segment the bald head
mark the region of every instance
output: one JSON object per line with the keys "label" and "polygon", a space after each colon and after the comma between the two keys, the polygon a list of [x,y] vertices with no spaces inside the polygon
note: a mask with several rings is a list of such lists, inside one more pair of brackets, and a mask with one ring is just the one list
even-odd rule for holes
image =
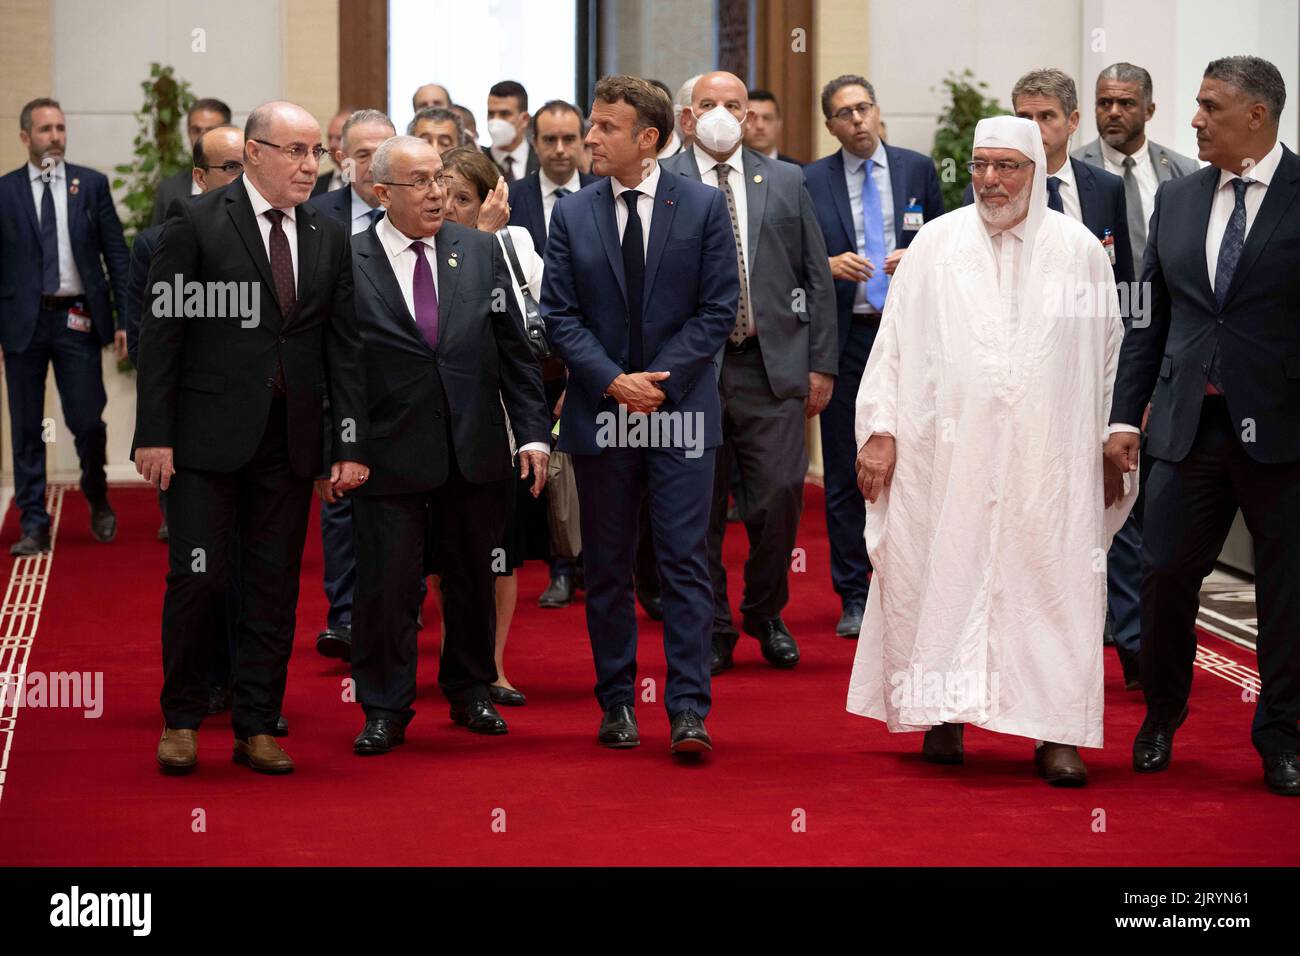
{"label": "bald head", "polygon": [[300,204],[309,197],[319,170],[319,157],[315,151],[322,150],[320,126],[312,114],[298,105],[283,101],[274,101],[257,107],[250,114],[245,127],[245,174],[254,187],[276,208],[286,208]]}
{"label": "bald head", "polygon": [[722,70],[702,75],[694,84],[690,106],[682,111],[682,127],[702,149],[719,160],[726,159],[738,146],[740,138],[732,143],[719,143],[716,138],[708,135],[702,137],[696,132],[700,119],[713,110],[720,108],[731,114],[740,125],[742,138],[752,118],[748,103],[748,91],[746,85],[734,74]]}
{"label": "bald head", "polygon": [[242,171],[244,140],[243,132],[236,126],[222,125],[200,134],[194,144],[192,178],[195,184],[204,192],[224,186],[239,176]]}
{"label": "bald head", "polygon": [[448,90],[439,84],[425,84],[415,91],[412,101],[413,110],[417,112],[422,109],[432,107],[448,108],[451,102]]}

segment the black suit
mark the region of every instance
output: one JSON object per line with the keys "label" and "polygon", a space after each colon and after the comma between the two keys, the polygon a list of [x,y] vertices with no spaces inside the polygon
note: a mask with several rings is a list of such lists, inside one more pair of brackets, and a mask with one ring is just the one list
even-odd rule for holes
{"label": "black suit", "polygon": [[[525,170],[513,169],[513,175],[517,181],[537,172],[540,168],[540,162],[534,148],[529,144],[525,166]],[[491,152],[491,146],[480,146],[481,151],[498,167],[504,177],[507,172],[502,165],[497,163]]]}
{"label": "black suit", "polygon": [[446,635],[440,662],[439,684],[451,700],[485,695],[494,680],[495,581],[514,482],[502,401],[518,444],[548,442],[551,422],[538,366],[527,343],[514,296],[506,295],[506,311],[495,311],[493,290],[512,287],[504,256],[494,235],[446,222],[435,238],[439,324],[438,345],[432,349],[417,327],[376,228],[355,236],[353,251],[357,311],[368,390],[370,432],[364,442],[372,476],[352,497],[357,560],[352,663],[358,698],[369,719],[388,718],[405,723],[414,715],[419,588],[426,549],[440,554]]}
{"label": "black suit", "polygon": [[[526,228],[530,234],[538,256],[544,256],[547,237],[547,227],[539,172],[534,172],[509,184],[510,224]],[[600,177],[579,172],[580,189],[599,181]]]}
{"label": "black suit", "polygon": [[[231,536],[238,534],[241,608],[233,723],[237,737],[271,732],[280,709],[294,630],[299,574],[313,479],[324,472],[327,461],[364,460],[359,440],[368,430],[359,339],[353,322],[352,279],[348,236],[340,226],[305,206],[296,207],[297,254],[296,305],[283,316],[267,252],[242,176],[226,187],[173,207],[149,270],[150,297],[140,330],[135,447],[172,447],[176,472],[167,495],[170,563],[163,613],[164,684],[161,702],[169,727],[197,729],[206,711],[205,671],[212,628],[210,598],[227,587]],[[165,318],[168,295],[152,296],[159,282],[169,288],[178,273],[187,282],[232,283],[259,296],[257,324],[238,315]],[[327,393],[333,410],[328,424],[323,409]]]}
{"label": "black suit", "polygon": [[[1190,693],[1195,647],[1194,626],[1200,583],[1213,567],[1239,507],[1254,538],[1259,628],[1258,653],[1262,685],[1251,738],[1261,754],[1296,753],[1300,699],[1300,589],[1294,585],[1300,564],[1300,260],[1300,159],[1285,148],[1246,238],[1221,307],[1212,289],[1205,244],[1221,170],[1212,166],[1161,185],[1149,226],[1142,278],[1151,288],[1150,324],[1136,323],[1124,340],[1116,382],[1111,422],[1138,425],[1148,400],[1151,404],[1146,451],[1153,457],[1144,520],[1142,616],[1142,682],[1149,710],[1158,717],[1176,717]],[[1210,362],[1218,350],[1223,396],[1207,395]]]}
{"label": "black suit", "polygon": [[159,184],[151,214],[150,226],[159,226],[164,222],[172,202],[192,197],[193,193],[192,167],[188,166],[163,180]]}

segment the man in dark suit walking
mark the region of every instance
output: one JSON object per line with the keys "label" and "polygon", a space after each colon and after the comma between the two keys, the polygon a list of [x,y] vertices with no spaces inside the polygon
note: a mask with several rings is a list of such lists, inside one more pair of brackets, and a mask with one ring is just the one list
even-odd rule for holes
{"label": "man in dark suit walking", "polygon": [[495,583],[514,486],[502,402],[519,449],[520,477],[533,477],[532,492],[539,495],[545,483],[551,420],[540,377],[513,295],[499,308],[494,290],[510,288],[511,278],[501,248],[493,234],[445,222],[442,162],[436,149],[422,139],[401,135],[379,146],[372,165],[375,191],[387,213],[373,229],[355,237],[354,258],[358,323],[363,339],[371,425],[367,454],[374,473],[353,501],[357,564],[352,671],[366,723],[353,744],[357,755],[380,754],[403,742],[415,701],[419,588],[427,549],[438,555],[446,630],[440,658],[439,684],[451,705],[451,720],[479,734],[504,734],[508,728],[488,697],[495,680]]}
{"label": "man in dark suit walking", "polygon": [[72,434],[81,466],[81,487],[91,508],[91,534],[100,542],[113,541],[117,522],[107,497],[105,404],[101,348],[113,343],[119,358],[126,356],[126,335],[121,325],[127,290],[128,251],[105,176],[94,170],[64,162],[67,139],[65,117],[57,100],[42,98],[26,103],[20,114],[20,138],[29,155],[28,163],[0,179],[0,332],[10,409],[16,504],[20,512],[21,538],[9,549],[14,556],[29,556],[50,550],[50,517],[44,505],[46,487],[45,380],[53,363],[65,420]]}
{"label": "man in dark suit walking", "polygon": [[595,173],[608,178],[558,202],[552,214],[540,304],[552,343],[570,371],[558,447],[572,455],[579,491],[587,589],[586,614],[597,674],[596,695],[604,715],[597,739],[609,747],[632,747],[640,742],[635,716],[636,627],[632,572],[642,498],[649,494],[654,543],[663,590],[664,635],[668,672],[663,698],[671,723],[671,751],[697,754],[713,746],[703,723],[711,704],[708,658],[713,602],[706,556],[715,449],[722,440],[715,357],[735,325],[739,291],[736,248],[723,193],[661,170],[655,158],[672,125],[671,102],[657,87],[637,77],[607,76],[596,84],[588,137]]}
{"label": "man in dark suit walking", "polygon": [[233,708],[234,758],[261,773],[290,773],[294,763],[274,740],[294,631],[300,567],[313,479],[330,486],[335,494],[353,489],[368,477],[362,450],[369,426],[354,318],[349,237],[340,225],[305,206],[324,151],[315,119],[301,107],[280,101],[255,108],[246,125],[245,172],[239,180],[190,202],[174,205],[149,273],[150,304],[141,327],[134,459],[141,475],[167,490],[170,562],[162,619],[164,729],[156,759],[165,772],[188,772],[197,764],[197,732],[207,708],[205,673],[213,630],[210,602],[228,586],[232,535],[237,534],[241,603]]}
{"label": "man in dark suit walking", "polygon": [[1160,186],[1148,230],[1142,281],[1151,283],[1152,317],[1126,334],[1118,370],[1106,454],[1128,472],[1137,468],[1138,430],[1145,407],[1151,403],[1146,451],[1153,459],[1147,492],[1143,547],[1141,680],[1148,711],[1132,747],[1134,770],[1149,773],[1168,767],[1175,730],[1187,716],[1196,649],[1195,626],[1200,584],[1213,567],[1239,508],[1253,537],[1259,626],[1257,648],[1262,685],[1251,732],[1269,788],[1280,795],[1300,796],[1300,590],[1293,585],[1300,566],[1300,265],[1300,159],[1278,141],[1278,125],[1286,95],[1278,68],[1257,57],[1240,56],[1211,61],[1204,74],[1194,118],[1200,157],[1211,166]]}
{"label": "man in dark suit walking", "polygon": [[824,240],[799,168],[741,146],[746,126],[753,118],[743,81],[729,72],[706,73],[694,86],[694,102],[682,114],[683,125],[692,138],[692,147],[663,163],[663,169],[715,187],[726,197],[739,255],[740,299],[734,327],[724,346],[719,380],[724,440],[717,453],[708,551],[715,606],[712,630],[711,672],[716,675],[730,667],[738,634],[733,623],[722,556],[728,499],[735,463],[745,503],[743,515],[750,546],[745,568],[741,610],[743,630],[758,640],[763,657],[776,668],[791,668],[799,662],[799,647],[780,615],[789,599],[788,576],[802,508],[807,459],[804,421],[822,412],[830,397],[838,367],[834,290]]}
{"label": "man in dark suit walking", "polygon": [[843,148],[803,168],[807,185],[824,236],[835,286],[838,320],[838,373],[829,403],[820,416],[828,536],[830,540],[832,583],[842,602],[842,614],[835,633],[846,638],[857,638],[866,604],[870,566],[863,535],[865,520],[864,499],[857,485],[855,465],[858,450],[854,430],[856,394],[879,324],[890,278],[921,226],[945,212],[939,182],[932,159],[919,153],[885,144],[879,134],[879,105],[872,85],[859,75],[844,75],[831,80],[822,90],[821,105],[828,130],[841,142]]}
{"label": "man in dark suit walking", "polygon": [[[228,126],[232,121],[232,114],[229,106],[219,99],[203,98],[195,101],[188,112],[186,121],[187,137],[191,150],[204,133],[219,126]],[[150,226],[158,226],[162,224],[171,205],[176,200],[198,195],[198,187],[193,178],[191,168],[187,166],[160,182],[151,213]]]}

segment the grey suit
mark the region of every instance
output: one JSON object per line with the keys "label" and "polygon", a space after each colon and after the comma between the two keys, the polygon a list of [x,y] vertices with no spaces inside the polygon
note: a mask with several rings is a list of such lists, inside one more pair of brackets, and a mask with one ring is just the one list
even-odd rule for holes
{"label": "grey suit", "polygon": [[[733,644],[738,636],[732,622],[721,556],[733,463],[739,468],[742,511],[750,543],[741,611],[747,628],[778,617],[788,600],[788,568],[800,518],[807,459],[804,426],[810,371],[833,376],[838,372],[838,330],[834,287],[826,247],[801,169],[746,148],[742,152],[743,177],[729,174],[732,190],[746,189],[749,300],[756,335],[741,348],[726,343],[719,360],[724,444],[718,451],[710,526],[709,554],[715,601],[714,636]],[[702,180],[694,149],[688,149],[661,163],[665,172]]]}

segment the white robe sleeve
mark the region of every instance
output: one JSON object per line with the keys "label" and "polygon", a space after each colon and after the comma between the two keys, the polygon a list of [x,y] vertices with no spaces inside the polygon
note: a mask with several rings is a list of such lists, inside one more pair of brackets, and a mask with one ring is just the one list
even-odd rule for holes
{"label": "white robe sleeve", "polygon": [[[1098,319],[1105,325],[1105,356],[1103,402],[1100,420],[1099,448],[1104,444],[1111,430],[1108,426],[1113,399],[1114,387],[1124,331],[1115,288],[1113,272],[1105,255],[1096,244],[1090,244],[1090,276],[1094,288],[1109,288],[1109,293],[1099,305]],[[1136,501],[1139,487],[1138,471],[1124,475],[1124,494],[1105,511],[1104,521],[1107,544],[1123,526]]]}

